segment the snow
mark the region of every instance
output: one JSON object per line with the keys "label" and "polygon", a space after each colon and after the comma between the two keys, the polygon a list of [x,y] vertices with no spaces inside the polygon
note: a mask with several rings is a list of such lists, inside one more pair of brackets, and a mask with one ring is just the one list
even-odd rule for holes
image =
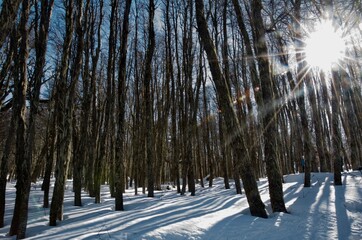
{"label": "snow", "polygon": [[[258,182],[261,195],[270,217],[266,219],[250,216],[245,195],[236,195],[232,180],[230,190],[224,189],[223,178],[214,179],[214,186],[210,188],[197,187],[196,196],[180,196],[175,189],[158,191],[153,199],[141,194],[135,197],[133,188],[128,190],[124,196],[125,211],[121,212],[114,211],[114,200],[110,197],[108,186],[102,186],[102,204],[94,204],[94,200],[83,193],[83,207],[73,207],[72,181],[68,181],[64,203],[64,219],[55,227],[48,226],[49,210],[42,208],[43,195],[38,182],[31,190],[27,235],[27,239],[131,239],[229,239],[334,239],[344,239],[357,240],[362,239],[362,176],[359,171],[342,173],[343,186],[333,186],[333,173],[312,173],[312,185],[309,189],[303,187],[303,174],[288,175],[284,176],[285,182],[283,186],[285,202],[289,213],[272,213],[270,206],[268,184],[266,179],[262,179]],[[16,239],[7,236],[10,226],[15,196],[15,181],[7,184],[5,227],[0,229],[0,238],[7,239]]]}

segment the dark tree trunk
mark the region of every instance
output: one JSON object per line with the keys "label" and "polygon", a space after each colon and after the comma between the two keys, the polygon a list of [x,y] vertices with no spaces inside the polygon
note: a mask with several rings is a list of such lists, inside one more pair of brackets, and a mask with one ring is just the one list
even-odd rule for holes
{"label": "dark tree trunk", "polygon": [[[87,142],[89,142],[88,130],[90,110],[90,99],[89,76],[89,50],[90,46],[89,42],[89,38],[92,38],[94,36],[86,36],[87,40],[84,40],[85,33],[89,33],[89,23],[88,16],[90,5],[90,0],[86,0],[86,5],[84,11],[84,20],[82,24],[82,17],[78,18],[77,26],[76,33],[77,31],[78,43],[77,56],[75,65],[79,65],[78,71],[80,71],[82,60],[82,56],[78,55],[82,53],[83,49],[85,49],[85,60],[83,77],[83,90],[82,113],[79,128],[77,125],[76,117],[74,117],[73,122],[73,148],[74,154],[73,161],[73,182],[74,202],[74,206],[82,206],[82,197],[81,199],[83,167],[87,154]],[[79,11],[83,11],[81,2],[79,2],[78,7]],[[77,78],[80,73],[75,71],[76,76],[72,77]]]}
{"label": "dark tree trunk", "polygon": [[16,150],[15,157],[17,181],[16,186],[16,195],[14,212],[9,234],[10,236],[17,235],[17,239],[21,239],[25,238],[27,224],[28,210],[28,205],[31,181],[31,158],[27,155],[29,146],[27,142],[26,135],[26,99],[28,75],[27,72],[28,46],[28,33],[27,24],[30,8],[30,2],[27,0],[23,0],[22,7],[22,12],[19,29],[21,36],[20,48],[18,57],[19,61],[19,77],[15,77],[15,98],[14,102],[16,114]]}
{"label": "dark tree trunk", "polygon": [[42,185],[42,189],[44,193],[43,200],[43,207],[45,208],[49,208],[49,196],[50,186],[51,174],[53,169],[54,159],[55,145],[57,136],[56,135],[56,118],[55,114],[51,113],[49,117],[50,119],[48,125],[48,131],[49,131],[47,140],[48,139],[47,143],[49,143],[46,159],[46,163],[44,177]]}
{"label": "dark tree trunk", "polygon": [[196,6],[196,17],[199,34],[207,55],[211,72],[218,96],[219,102],[227,128],[227,134],[230,139],[231,148],[234,154],[235,158],[243,159],[242,166],[242,171],[241,173],[247,198],[249,204],[251,215],[260,217],[267,218],[267,215],[264,204],[261,200],[256,180],[248,157],[244,158],[245,155],[248,156],[247,150],[242,146],[245,144],[237,117],[232,106],[232,102],[228,88],[221,70],[215,48],[210,36],[204,14],[204,4],[202,0],[195,0]]}
{"label": "dark tree trunk", "polygon": [[339,105],[341,93],[340,90],[340,84],[341,78],[340,80],[339,74],[337,70],[332,70],[332,97],[331,101],[332,109],[332,123],[331,127],[332,133],[333,160],[334,166],[334,185],[342,185],[342,180],[341,175],[343,162],[342,147],[342,140],[339,122],[340,112],[340,107]]}
{"label": "dark tree trunk", "polygon": [[[97,150],[98,140],[98,128],[97,101],[96,93],[97,83],[97,78],[98,74],[97,70],[101,49],[101,40],[102,42],[101,34],[102,30],[101,27],[103,20],[104,16],[103,11],[103,0],[101,0],[99,7],[99,18],[97,30],[96,29],[95,23],[91,25],[90,34],[92,36],[97,35],[97,43],[95,51],[91,48],[92,61],[91,74],[90,78],[89,101],[90,112],[91,122],[89,127],[90,129],[89,133],[90,137],[87,143],[87,147],[88,159],[85,163],[87,166],[85,176],[85,187],[88,192],[90,197],[95,197],[94,182],[94,176],[95,162]],[[92,9],[95,7],[92,3]]]}
{"label": "dark tree trunk", "polygon": [[134,110],[133,129],[133,163],[134,181],[134,185],[135,195],[138,195],[138,186],[140,186],[140,182],[141,174],[139,174],[140,163],[140,159],[142,154],[143,145],[140,145],[141,139],[140,140],[141,118],[141,108],[139,92],[139,85],[140,80],[138,66],[138,11],[136,10],[135,28],[134,49],[134,77],[135,81],[134,86]]}
{"label": "dark tree trunk", "polygon": [[9,159],[11,151],[11,147],[15,138],[14,131],[15,133],[16,125],[16,120],[15,111],[14,111],[11,118],[10,125],[9,125],[7,138],[5,144],[4,150],[1,161],[0,185],[0,228],[4,227],[5,206],[6,202],[6,191],[7,179],[9,168]]}
{"label": "dark tree trunk", "polygon": [[[250,38],[248,33],[247,28],[244,22],[242,11],[238,0],[232,0],[232,1],[236,15],[237,20],[239,29],[242,35],[244,43],[245,43],[245,48],[247,56],[247,64],[249,65],[250,75],[251,81],[254,89],[256,89],[260,87],[260,80],[258,77],[257,71],[257,67],[253,57],[254,55]],[[258,106],[262,106],[262,92],[260,91],[254,91],[255,97],[256,103],[257,101]]]}
{"label": "dark tree trunk", "polygon": [[55,176],[55,182],[51,204],[50,210],[49,225],[52,226],[56,226],[56,220],[63,220],[63,205],[66,177],[69,161],[69,151],[71,139],[71,121],[72,115],[68,115],[70,110],[67,101],[69,102],[74,99],[70,99],[70,93],[67,89],[67,81],[68,63],[70,56],[71,46],[73,37],[74,21],[73,13],[74,4],[73,0],[64,3],[66,10],[66,31],[61,62],[59,75],[57,76],[55,112],[56,112],[58,134],[57,135],[57,148]]}
{"label": "dark tree trunk", "polygon": [[127,49],[128,38],[129,28],[129,17],[132,0],[127,0],[124,12],[123,27],[122,26],[121,43],[120,54],[119,67],[118,90],[118,127],[116,142],[116,148],[115,171],[115,211],[124,211],[123,203],[123,199],[124,183],[123,178],[124,172],[124,159],[125,155],[123,146],[125,141],[125,133],[124,129],[126,96],[126,71]]}
{"label": "dark tree trunk", "polygon": [[6,38],[10,33],[17,15],[18,10],[22,1],[23,0],[3,0],[2,3],[2,8],[0,14],[0,33],[1,31],[0,38],[0,48],[1,48],[6,39]]}
{"label": "dark tree trunk", "polygon": [[[6,203],[5,199],[6,193],[7,178],[9,170],[9,159],[11,152],[11,146],[12,146],[15,139],[15,134],[12,133],[16,132],[16,131],[17,123],[16,125],[17,118],[16,114],[16,110],[15,107],[11,117],[10,124],[8,129],[8,133],[4,148],[3,154],[1,159],[0,180],[0,229],[4,226],[5,204]],[[14,53],[17,51],[17,35],[14,27],[13,33],[11,37],[11,47],[10,51]],[[16,93],[14,93],[14,98],[16,95]]]}
{"label": "dark tree trunk", "polygon": [[[277,149],[278,144],[277,139],[278,134],[277,121],[277,114],[274,106],[275,98],[273,92],[273,82],[269,68],[268,51],[265,38],[266,38],[265,30],[261,13],[262,8],[262,4],[259,0],[254,0],[252,4],[253,21],[255,32],[256,42],[255,46],[258,57],[262,96],[264,105],[263,109],[267,109],[263,116],[263,133],[265,142],[264,147],[266,167],[268,179],[271,204],[273,212],[287,212],[284,201],[283,195],[282,176],[278,161]],[[266,106],[267,103],[271,103],[270,104]]]}
{"label": "dark tree trunk", "polygon": [[154,162],[153,156],[154,144],[153,127],[152,112],[153,106],[151,93],[152,71],[152,61],[153,55],[155,48],[155,38],[154,23],[155,5],[154,0],[149,0],[149,10],[148,33],[148,43],[145,62],[144,77],[144,90],[145,112],[145,123],[144,128],[146,135],[146,158],[147,168],[148,190],[148,197],[154,197],[154,187],[153,160]]}
{"label": "dark tree trunk", "polygon": [[[223,48],[222,53],[224,68],[225,77],[225,81],[229,84],[230,84],[229,75],[230,75],[228,55],[228,39],[227,22],[228,0],[224,0],[223,7]],[[221,152],[221,166],[222,168],[224,181],[225,189],[229,189],[230,188],[229,184],[228,169],[228,158],[226,152],[226,146],[224,138],[224,125],[223,118],[222,114],[219,113],[219,133]]]}
{"label": "dark tree trunk", "polygon": [[[29,162],[33,162],[33,150],[35,142],[35,137],[36,123],[38,114],[40,93],[42,82],[45,63],[46,53],[48,40],[50,21],[54,1],[43,0],[41,1],[40,24],[39,31],[36,35],[36,42],[35,40],[36,48],[36,60],[34,73],[34,77],[31,95],[30,104],[29,124],[28,133],[28,150],[27,154],[30,158]],[[35,166],[34,173],[38,170]],[[45,146],[45,149],[49,148]]]}
{"label": "dark tree trunk", "polygon": [[110,130],[114,122],[113,120],[114,104],[113,94],[115,85],[115,70],[116,48],[117,27],[116,26],[118,5],[118,1],[113,0],[111,4],[110,28],[109,31],[110,34],[108,44],[108,50],[106,86],[105,108],[104,113],[104,124],[101,131],[100,137],[99,148],[99,152],[96,158],[94,169],[94,185],[95,203],[101,203],[101,189],[102,175],[104,170],[105,164],[105,157],[107,153],[107,139],[109,138]]}
{"label": "dark tree trunk", "polygon": [[[306,73],[306,69],[303,57],[303,44],[300,39],[301,39],[300,27],[298,27],[296,34],[297,47],[296,52],[296,58],[298,66],[298,75],[297,77],[298,81],[297,90],[301,93],[297,98],[297,102],[300,109],[300,114],[302,130],[303,138],[303,148],[305,160],[304,179],[304,187],[310,187],[310,166],[312,149],[308,124],[308,118],[305,105],[304,89],[304,82],[307,86],[310,81],[310,76]],[[297,0],[295,4],[295,18],[298,24],[300,24],[301,14],[300,10],[301,2],[300,0]]]}

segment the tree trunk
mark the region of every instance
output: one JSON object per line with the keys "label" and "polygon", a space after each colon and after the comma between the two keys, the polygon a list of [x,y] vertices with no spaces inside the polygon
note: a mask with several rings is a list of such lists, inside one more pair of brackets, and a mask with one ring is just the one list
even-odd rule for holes
{"label": "tree trunk", "polygon": [[[7,50],[4,46],[4,55],[6,55],[6,57],[3,63],[2,64],[0,72],[0,112],[6,111],[7,109],[11,108],[12,102],[12,101],[8,102],[4,107],[3,104],[5,100],[6,100],[10,93],[10,85],[12,78],[12,70],[14,66],[13,67],[14,56],[17,51],[17,33],[16,25],[14,24],[12,32],[10,38]],[[5,54],[5,50],[7,51]]]}
{"label": "tree trunk", "polygon": [[154,197],[154,188],[153,161],[154,163],[153,154],[154,147],[153,124],[152,113],[153,105],[151,93],[152,69],[152,61],[153,55],[155,48],[155,38],[154,23],[153,23],[155,11],[155,5],[154,0],[149,0],[149,10],[148,33],[148,43],[145,62],[144,79],[144,86],[145,116],[145,123],[144,127],[146,140],[146,158],[147,168],[148,190],[148,197]]}
{"label": "tree trunk", "polygon": [[[345,95],[344,99],[345,109],[345,113],[346,117],[349,127],[347,136],[351,151],[351,165],[352,169],[356,169],[362,165],[362,161],[361,163],[362,158],[361,153],[362,148],[361,139],[361,123],[358,118],[361,107],[357,100],[359,92],[360,92],[359,87],[351,88],[353,87],[343,88],[343,95]],[[348,76],[344,76],[342,85],[351,85],[355,84]],[[343,75],[347,75],[347,73],[343,73]],[[354,79],[358,79],[356,76]]]}
{"label": "tree trunk", "polygon": [[13,144],[15,137],[14,132],[16,132],[16,119],[15,112],[14,110],[11,118],[10,125],[8,129],[8,133],[7,138],[5,144],[4,150],[1,161],[0,185],[0,228],[4,227],[5,206],[6,202],[6,192],[7,178],[9,170],[9,159],[11,151],[11,147]]}
{"label": "tree trunk", "polygon": [[19,29],[21,36],[20,48],[18,57],[19,61],[19,77],[15,77],[15,100],[14,102],[16,114],[16,150],[15,157],[17,181],[16,186],[16,195],[14,212],[9,234],[10,236],[17,235],[17,239],[21,239],[25,238],[27,224],[28,210],[28,205],[31,181],[31,158],[27,155],[29,147],[26,137],[26,99],[28,75],[27,72],[28,46],[28,33],[27,24],[29,16],[30,6],[30,2],[27,0],[23,0],[22,7],[22,12]]}
{"label": "tree trunk", "polygon": [[[1,159],[0,180],[0,227],[1,229],[4,225],[4,221],[5,209],[6,198],[5,200],[6,192],[7,178],[9,170],[9,166],[11,150],[11,146],[12,146],[15,139],[15,134],[12,133],[16,132],[16,131],[17,123],[16,125],[17,118],[17,114],[16,116],[17,109],[16,111],[15,107],[11,115],[10,125],[9,125],[7,138],[5,144],[3,154]],[[17,34],[14,26],[14,29],[11,38],[11,47],[10,51],[14,53],[17,51]],[[14,93],[14,98],[16,95],[16,93]]]}
{"label": "tree trunk", "polygon": [[[87,166],[85,174],[85,187],[88,192],[90,197],[95,197],[94,182],[94,178],[95,160],[97,155],[98,137],[98,133],[97,94],[97,82],[98,74],[97,70],[101,49],[101,44],[102,40],[101,35],[102,30],[101,28],[104,16],[103,11],[103,0],[101,0],[99,7],[99,18],[97,30],[95,30],[95,25],[93,24],[91,25],[90,36],[97,35],[97,45],[95,51],[91,48],[92,60],[92,66],[90,80],[89,98],[90,112],[89,114],[91,119],[89,135],[90,135],[89,141],[87,143],[88,161],[84,162]],[[93,4],[91,8],[94,8]]]}
{"label": "tree trunk", "polygon": [[32,90],[30,94],[30,108],[28,130],[27,136],[27,140],[28,146],[26,155],[30,158],[29,162],[33,162],[33,150],[35,145],[36,135],[36,125],[38,117],[39,105],[40,94],[43,77],[45,62],[48,39],[50,23],[50,19],[54,2],[54,0],[41,0],[40,28],[35,30],[37,31],[35,40],[36,50],[36,59],[34,73],[34,77],[33,81]]}
{"label": "tree trunk", "polygon": [[[250,75],[251,81],[254,89],[256,89],[260,88],[260,80],[258,77],[256,64],[254,60],[254,56],[251,41],[245,24],[243,19],[242,10],[239,4],[238,0],[232,0],[240,32],[241,32],[245,46],[245,48],[247,56],[247,64],[249,65]],[[262,106],[262,92],[260,91],[254,91],[255,99],[258,105],[258,106]]]}
{"label": "tree trunk", "polygon": [[[224,68],[225,78],[225,80],[229,85],[230,83],[229,77],[230,73],[229,67],[228,50],[228,39],[227,22],[228,0],[224,0],[223,7],[223,44],[222,53]],[[229,189],[230,188],[229,184],[228,169],[228,160],[226,152],[226,146],[224,138],[224,126],[223,117],[221,113],[219,113],[218,121],[219,127],[219,133],[221,152],[221,163],[223,174],[225,189]]]}
{"label": "tree trunk", "polygon": [[139,174],[141,164],[142,152],[144,146],[140,144],[141,140],[140,134],[142,127],[140,127],[142,122],[141,119],[141,106],[140,102],[139,85],[140,80],[138,66],[138,12],[136,6],[135,26],[134,49],[134,94],[134,108],[133,131],[132,139],[133,149],[133,163],[134,185],[135,195],[138,195],[138,187],[140,184],[141,174]]}
{"label": "tree trunk", "polygon": [[115,85],[115,70],[116,48],[117,27],[116,26],[117,17],[118,1],[112,1],[111,5],[110,28],[109,45],[107,65],[106,88],[105,106],[104,115],[104,124],[101,131],[100,137],[99,148],[99,152],[96,158],[94,168],[94,183],[95,203],[101,203],[101,181],[104,168],[105,164],[104,162],[105,158],[107,152],[106,149],[108,145],[107,140],[109,137],[110,130],[113,123],[113,114],[114,110],[113,106],[114,104],[113,93]]}
{"label": "tree trunk", "polygon": [[334,165],[334,185],[342,185],[342,180],[341,175],[343,162],[342,147],[342,139],[341,135],[339,122],[340,112],[340,107],[339,105],[341,93],[340,90],[340,79],[338,71],[333,69],[332,72],[332,98],[331,102],[332,108],[332,123],[331,127],[332,133],[333,161]]}
{"label": "tree trunk", "polygon": [[60,71],[57,77],[56,94],[56,107],[57,128],[58,132],[57,137],[57,154],[55,176],[56,178],[53,193],[51,204],[49,222],[49,226],[56,226],[56,220],[63,220],[63,207],[65,184],[70,155],[71,129],[71,121],[72,115],[68,116],[67,112],[69,111],[67,102],[67,98],[69,102],[73,100],[68,97],[67,84],[68,61],[70,56],[71,46],[73,35],[74,22],[73,11],[74,5],[73,0],[69,0],[68,2],[65,2],[66,16],[66,32],[63,47],[63,53],[60,65]]}
{"label": "tree trunk", "polygon": [[115,211],[124,211],[123,202],[123,197],[124,183],[123,178],[124,172],[124,163],[123,163],[125,155],[124,152],[125,133],[124,129],[126,96],[126,71],[127,49],[128,38],[129,28],[129,17],[132,0],[127,0],[124,12],[123,27],[122,26],[121,43],[120,54],[119,67],[118,90],[118,127],[116,142],[116,148],[115,171]]}
{"label": "tree trunk", "polygon": [[245,144],[243,137],[242,137],[239,123],[233,108],[232,107],[232,102],[228,88],[221,70],[215,48],[210,36],[204,14],[204,5],[203,0],[195,0],[196,6],[196,18],[198,27],[199,35],[204,46],[207,55],[211,73],[213,78],[218,96],[220,107],[226,123],[227,129],[227,133],[235,158],[243,159],[242,166],[242,177],[246,194],[250,209],[251,215],[260,217],[267,218],[267,214],[265,210],[265,205],[261,200],[256,181],[248,158],[243,158],[245,155],[248,156],[247,150],[240,145]]}
{"label": "tree trunk", "polygon": [[[80,70],[82,62],[82,57],[78,54],[82,54],[83,48],[85,48],[85,61],[83,74],[82,78],[83,82],[83,96],[81,112],[80,126],[78,126],[75,116],[73,122],[74,122],[73,127],[73,150],[74,154],[73,161],[73,182],[74,202],[74,206],[82,206],[82,199],[81,197],[83,168],[87,154],[87,142],[89,142],[88,130],[90,110],[90,98],[89,75],[89,48],[90,50],[89,38],[93,38],[93,36],[86,36],[87,40],[84,40],[84,36],[85,34],[89,35],[89,26],[88,14],[90,6],[90,0],[86,0],[86,5],[84,11],[84,20],[82,24],[81,19],[82,18],[78,18],[77,26],[76,33],[77,31],[78,40],[77,59],[75,60],[79,62],[74,64],[75,66],[79,65],[78,71]],[[78,4],[79,11],[83,11],[81,1]],[[80,75],[76,71],[74,74]],[[74,76],[75,78],[78,76]]]}
{"label": "tree trunk", "polygon": [[304,82],[308,86],[310,80],[310,76],[305,72],[306,70],[303,53],[303,44],[300,39],[301,39],[301,32],[299,24],[301,19],[300,12],[301,1],[297,0],[295,4],[295,20],[297,25],[296,38],[295,36],[297,42],[296,55],[298,75],[297,77],[298,81],[297,87],[299,94],[297,98],[297,102],[300,109],[300,113],[301,123],[303,138],[303,149],[305,161],[304,178],[304,187],[310,187],[310,164],[312,156],[312,150],[309,130],[308,125],[308,118],[305,105],[304,88]]}
{"label": "tree trunk", "polygon": [[[54,159],[55,145],[57,137],[56,130],[56,118],[55,114],[51,113],[49,115],[48,132],[47,143],[49,144],[47,152],[46,161],[45,171],[42,186],[42,190],[44,191],[43,202],[43,207],[45,208],[49,208],[49,196],[50,186],[51,174],[53,169]],[[54,104],[50,105],[51,106]]]}
{"label": "tree trunk", "polygon": [[[262,7],[262,3],[257,0],[252,1],[253,22],[255,31],[256,42],[255,46],[258,57],[261,87],[265,113],[264,113],[262,122],[263,124],[264,147],[266,167],[268,178],[270,199],[273,212],[287,212],[285,205],[283,196],[282,175],[278,163],[277,147],[278,145],[277,138],[278,134],[277,121],[277,113],[275,107],[275,98],[273,92],[273,82],[269,68],[268,51],[265,38],[266,38],[265,30],[261,13]],[[265,104],[270,103],[269,106]]]}
{"label": "tree trunk", "polygon": [[10,33],[17,15],[18,10],[22,1],[23,0],[3,0],[2,3],[2,8],[0,14],[0,33],[1,31],[0,38],[0,49],[2,48],[4,41],[5,43],[6,38]]}

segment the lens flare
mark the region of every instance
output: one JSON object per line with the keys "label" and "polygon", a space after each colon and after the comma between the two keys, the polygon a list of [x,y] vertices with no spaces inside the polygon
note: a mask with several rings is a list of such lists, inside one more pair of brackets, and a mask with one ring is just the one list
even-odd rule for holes
{"label": "lens flare", "polygon": [[305,59],[307,63],[310,67],[314,67],[318,68],[322,70],[329,70],[334,64],[338,64],[344,59],[346,48],[346,44],[343,38],[341,29],[336,29],[333,25],[331,21],[322,21],[315,27],[315,31],[310,33],[305,41]]}

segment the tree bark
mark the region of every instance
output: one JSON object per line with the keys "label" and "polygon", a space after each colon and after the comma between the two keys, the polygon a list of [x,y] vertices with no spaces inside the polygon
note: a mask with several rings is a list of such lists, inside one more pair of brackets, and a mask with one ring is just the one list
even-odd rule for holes
{"label": "tree bark", "polygon": [[[9,164],[10,160],[11,148],[15,139],[15,134],[12,133],[16,132],[16,131],[17,123],[16,125],[17,118],[16,114],[17,110],[16,111],[15,107],[11,115],[10,125],[9,125],[7,138],[5,144],[3,154],[1,159],[0,180],[0,228],[4,227],[4,222],[5,208],[6,198],[5,200],[6,192],[7,178],[9,170]],[[11,47],[10,51],[14,53],[17,51],[17,33],[15,30],[15,26],[11,37]],[[14,93],[14,98],[16,95],[16,93]]]}
{"label": "tree bark", "polygon": [[19,59],[19,77],[16,77],[15,87],[16,95],[14,104],[15,104],[17,130],[16,131],[16,150],[15,157],[17,181],[16,186],[16,195],[14,212],[9,234],[10,236],[17,235],[17,239],[21,239],[25,238],[27,224],[28,210],[28,205],[31,181],[31,158],[27,155],[29,146],[26,137],[26,100],[28,77],[27,70],[28,48],[28,32],[27,25],[30,9],[30,4],[29,0],[23,0],[22,5],[22,12],[19,29],[21,36],[20,48],[18,57]]}
{"label": "tree bark", "polygon": [[332,72],[332,97],[331,101],[332,109],[332,122],[331,129],[333,153],[334,173],[334,185],[342,185],[342,180],[341,175],[343,162],[342,147],[342,139],[341,135],[339,122],[340,114],[340,108],[339,104],[341,95],[340,88],[340,83],[341,79],[340,79],[338,71],[333,69]]}
{"label": "tree bark", "polygon": [[[89,127],[90,129],[89,133],[90,137],[87,143],[88,161],[86,162],[87,166],[85,180],[86,189],[88,192],[90,197],[95,197],[94,182],[94,177],[95,161],[97,156],[98,136],[98,117],[97,110],[98,112],[97,103],[97,81],[98,75],[97,69],[100,55],[101,51],[101,44],[102,40],[101,35],[102,30],[101,27],[103,20],[104,16],[103,11],[103,0],[101,0],[99,7],[99,18],[97,30],[94,24],[92,24],[91,29],[91,36],[96,35],[97,37],[97,45],[95,50],[91,49],[92,63],[90,81],[89,97],[90,111],[91,122]],[[94,6],[92,3],[92,9]]]}
{"label": "tree bark", "polygon": [[124,183],[123,178],[124,172],[124,145],[123,147],[125,141],[124,137],[125,133],[124,129],[126,96],[126,70],[127,50],[129,27],[129,17],[132,0],[127,0],[124,12],[123,27],[122,26],[121,43],[120,54],[119,67],[118,90],[118,120],[118,126],[116,142],[115,177],[115,211],[124,211],[123,202],[123,197]]}
{"label": "tree bark", "polygon": [[[263,125],[264,147],[266,167],[268,178],[270,199],[273,212],[287,212],[285,205],[283,196],[282,175],[278,164],[277,145],[278,145],[277,138],[278,134],[277,121],[277,113],[275,107],[275,99],[273,91],[273,84],[271,75],[269,68],[268,51],[265,38],[266,38],[265,30],[261,13],[262,7],[262,3],[258,0],[254,0],[252,3],[253,21],[255,32],[255,46],[258,57],[259,70],[263,102],[264,115],[262,121]],[[269,106],[265,104],[270,103]]]}
{"label": "tree bark", "polygon": [[[49,208],[49,201],[50,181],[54,163],[54,159],[55,145],[57,137],[56,128],[56,117],[54,113],[50,113],[49,115],[48,128],[48,134],[47,139],[48,139],[47,143],[49,144],[47,152],[45,170],[44,177],[42,185],[42,189],[44,193],[43,200],[43,207],[45,208]],[[52,104],[49,106],[53,107]]]}
{"label": "tree bark", "polygon": [[2,3],[2,8],[0,14],[0,33],[1,31],[0,38],[0,49],[1,49],[7,37],[10,33],[17,15],[18,10],[22,1],[23,0],[3,0]]}
{"label": "tree bark", "polygon": [[138,66],[138,16],[137,5],[136,7],[135,26],[134,49],[134,107],[133,130],[132,140],[133,148],[133,163],[134,185],[135,195],[138,195],[138,186],[140,186],[140,181],[141,177],[140,170],[142,154],[144,146],[140,144],[141,140],[140,134],[142,127],[140,127],[142,122],[141,117],[141,103],[139,91],[139,85],[140,80]]}
{"label": "tree bark", "polygon": [[300,9],[301,5],[301,0],[297,0],[295,4],[295,20],[297,25],[296,36],[297,45],[296,52],[296,58],[298,66],[297,67],[298,73],[297,80],[298,78],[298,83],[296,87],[298,89],[299,95],[297,98],[297,102],[300,109],[300,115],[302,128],[303,140],[303,149],[305,161],[304,182],[304,187],[310,187],[310,166],[312,149],[308,124],[308,118],[305,106],[305,100],[304,93],[305,95],[304,86],[304,82],[308,86],[310,76],[305,72],[306,70],[305,64],[303,58],[303,44],[300,39],[301,39],[300,25],[301,15]]}
{"label": "tree bark", "polygon": [[104,116],[104,124],[101,131],[99,143],[99,152],[96,158],[95,164],[94,175],[94,183],[95,203],[101,203],[101,183],[102,175],[104,168],[105,164],[104,162],[107,151],[107,140],[109,137],[111,126],[114,123],[113,118],[114,107],[113,109],[114,102],[113,95],[115,84],[115,70],[116,48],[117,27],[116,26],[117,17],[118,1],[113,0],[111,4],[111,10],[109,36],[109,44],[107,64],[106,89],[105,105]]}
{"label": "tree bark", "polygon": [[[224,139],[224,124],[223,117],[221,113],[219,113],[218,121],[219,127],[219,133],[220,143],[221,153],[220,151],[221,157],[221,169],[222,167],[224,181],[225,189],[229,189],[230,187],[229,183],[228,170],[228,158],[226,152],[226,145]],[[224,68],[225,77],[225,81],[230,85],[230,81],[229,77],[230,73],[229,67],[228,51],[228,41],[227,20],[228,4],[228,0],[224,0],[223,7],[223,44],[222,53]]]}
{"label": "tree bark", "polygon": [[252,170],[249,158],[243,158],[245,155],[248,156],[247,150],[241,146],[245,143],[241,133],[240,125],[234,110],[232,106],[232,102],[228,88],[221,70],[216,52],[207,27],[207,23],[204,14],[204,5],[203,0],[195,0],[196,6],[196,17],[199,35],[204,46],[207,55],[211,73],[214,81],[222,113],[226,122],[227,129],[227,133],[235,158],[243,159],[242,166],[242,177],[246,194],[248,201],[251,215],[260,217],[267,218],[267,214],[265,210],[265,206],[260,197],[255,177]]}
{"label": "tree bark", "polygon": [[66,31],[61,62],[59,75],[57,76],[56,95],[56,107],[57,128],[58,132],[57,137],[57,150],[55,176],[55,182],[51,204],[49,222],[49,226],[56,226],[56,220],[63,220],[63,206],[65,186],[66,178],[70,156],[71,128],[71,121],[72,115],[68,115],[70,110],[68,104],[68,103],[73,101],[70,96],[70,92],[67,88],[67,81],[68,63],[70,56],[71,47],[73,36],[74,22],[74,18],[73,14],[74,4],[73,0],[65,1],[66,17]]}
{"label": "tree bark", "polygon": [[154,146],[153,125],[152,113],[153,105],[151,93],[152,69],[152,60],[155,48],[155,38],[154,23],[155,5],[154,0],[149,0],[149,8],[148,31],[148,43],[145,62],[144,77],[144,90],[145,112],[145,123],[144,127],[146,136],[146,158],[147,168],[148,190],[148,197],[154,197],[154,183],[153,166],[154,162],[153,155]]}

